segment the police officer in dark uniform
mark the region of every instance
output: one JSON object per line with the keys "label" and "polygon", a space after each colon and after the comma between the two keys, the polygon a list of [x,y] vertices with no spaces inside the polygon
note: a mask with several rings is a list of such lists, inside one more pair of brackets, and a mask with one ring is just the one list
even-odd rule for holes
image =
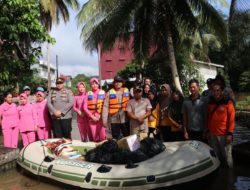
{"label": "police officer in dark uniform", "polygon": [[50,91],[47,99],[49,111],[51,115],[52,119],[52,123],[54,138],[63,138],[61,137],[67,138],[71,138],[71,134],[72,126],[71,127],[72,117],[73,98],[73,94],[72,91],[65,88],[64,85],[64,79],[62,78],[57,78],[56,81],[56,88]]}

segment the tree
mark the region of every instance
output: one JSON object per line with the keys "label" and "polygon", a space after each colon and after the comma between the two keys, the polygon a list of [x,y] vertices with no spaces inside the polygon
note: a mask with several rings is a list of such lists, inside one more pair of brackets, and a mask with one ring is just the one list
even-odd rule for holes
{"label": "tree", "polygon": [[21,82],[25,76],[32,76],[32,72],[29,67],[36,62],[38,57],[41,55],[41,49],[38,45],[46,41],[52,41],[45,28],[41,25],[40,21],[38,5],[36,0],[2,0],[0,3],[0,42],[0,85],[8,85],[13,87],[19,84],[17,82]]}
{"label": "tree", "polygon": [[83,74],[79,74],[73,78],[72,81],[72,87],[71,89],[74,94],[77,94],[77,90],[76,86],[79,81],[84,81],[86,85],[86,89],[87,91],[90,90],[89,81],[90,81],[90,77],[87,76]]}
{"label": "tree", "polygon": [[48,31],[51,31],[52,25],[55,24],[59,24],[60,18],[62,18],[63,19],[65,23],[69,21],[70,16],[68,8],[69,7],[75,10],[79,8],[79,4],[77,0],[59,0],[61,1],[55,0],[39,0],[39,5],[41,17],[41,21],[43,25],[47,28]]}
{"label": "tree", "polygon": [[[172,81],[177,89],[182,91],[179,78],[176,62],[176,54],[175,47],[181,34],[186,33],[193,35],[198,29],[199,25],[204,24],[215,34],[222,40],[226,41],[226,27],[224,22],[218,13],[207,1],[199,0],[181,1],[181,2],[173,0],[165,1],[167,0],[150,0],[146,1],[142,0],[129,0],[125,1],[113,0],[106,6],[102,1],[94,0],[90,0],[83,6],[81,11],[78,15],[79,24],[83,24],[81,36],[86,44],[86,48],[92,50],[96,50],[101,43],[104,48],[111,48],[116,39],[127,41],[132,34],[133,40],[133,50],[136,58],[143,66],[145,59],[149,57],[153,50],[157,51],[161,51],[166,54],[170,65],[172,77]],[[85,14],[95,6],[99,9],[94,13],[89,15]]]}
{"label": "tree", "polygon": [[[241,13],[231,21],[230,26],[230,41],[228,45],[224,47],[224,49],[223,53],[225,56],[224,60],[225,60],[226,67],[228,74],[230,78],[230,83],[233,89],[237,91],[246,91],[250,89],[248,88],[244,88],[243,86],[241,87],[242,82],[239,82],[240,78],[242,78],[242,77],[246,79],[246,72],[244,72],[250,69],[249,63],[250,59],[249,57],[250,47],[250,13]],[[241,76],[243,74],[245,77]]]}
{"label": "tree", "polygon": [[[39,3],[41,19],[42,24],[44,25],[49,32],[51,31],[53,23],[54,24],[58,24],[60,20],[61,16],[65,23],[69,21],[69,15],[68,6],[74,9],[78,9],[79,8],[79,4],[77,0],[59,0],[61,1],[55,0],[39,0]],[[51,45],[47,44],[47,60],[48,66],[47,70],[48,74],[48,90],[50,90],[51,86],[50,67],[50,46]]]}

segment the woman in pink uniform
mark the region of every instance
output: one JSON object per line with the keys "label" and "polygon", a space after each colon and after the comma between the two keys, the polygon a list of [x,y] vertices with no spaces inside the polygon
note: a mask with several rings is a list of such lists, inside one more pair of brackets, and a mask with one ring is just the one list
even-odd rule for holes
{"label": "woman in pink uniform", "polygon": [[36,139],[37,121],[37,117],[35,109],[35,107],[28,102],[28,98],[26,94],[24,93],[23,93],[19,95],[20,100],[20,104],[17,109],[19,114],[19,120],[18,125],[21,135],[23,141],[23,145],[26,146],[30,143],[35,141]]}
{"label": "woman in pink uniform", "polygon": [[83,109],[83,105],[84,99],[86,95],[86,86],[84,82],[79,82],[77,83],[78,95],[74,96],[74,100],[73,109],[77,114],[77,124],[80,132],[81,140],[85,142],[88,140],[88,136],[90,135],[88,127],[88,120],[87,116],[84,111]]}
{"label": "woman in pink uniform", "polygon": [[38,138],[39,140],[46,139],[50,138],[51,136],[51,121],[48,110],[47,102],[45,99],[45,95],[43,92],[39,91],[36,94],[36,103],[34,104],[33,105],[35,109],[37,117],[37,132]]}
{"label": "woman in pink uniform", "polygon": [[99,89],[99,82],[97,78],[91,78],[90,83],[92,90],[88,92],[84,100],[84,110],[86,113],[88,117],[88,124],[90,131],[89,140],[92,141],[97,142],[102,141],[106,139],[105,129],[103,126],[101,116],[104,100],[105,96],[105,92],[104,91]]}
{"label": "woman in pink uniform", "polygon": [[12,101],[12,94],[9,92],[8,92],[4,94],[4,103],[0,105],[0,124],[2,127],[3,140],[4,142],[4,147],[13,148],[17,148],[18,142],[18,135],[19,131],[17,126],[19,118],[18,117],[17,106]]}

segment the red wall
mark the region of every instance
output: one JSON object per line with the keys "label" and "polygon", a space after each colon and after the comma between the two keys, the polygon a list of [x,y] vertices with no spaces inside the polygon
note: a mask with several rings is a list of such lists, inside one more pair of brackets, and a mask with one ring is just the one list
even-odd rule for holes
{"label": "red wall", "polygon": [[100,47],[99,50],[99,60],[100,78],[101,80],[112,79],[114,78],[118,71],[124,68],[125,68],[126,65],[131,62],[131,61],[134,57],[132,51],[133,53],[131,46],[132,48],[132,40],[131,40],[126,44],[117,40],[114,46],[114,47],[111,51],[107,51],[103,52]]}

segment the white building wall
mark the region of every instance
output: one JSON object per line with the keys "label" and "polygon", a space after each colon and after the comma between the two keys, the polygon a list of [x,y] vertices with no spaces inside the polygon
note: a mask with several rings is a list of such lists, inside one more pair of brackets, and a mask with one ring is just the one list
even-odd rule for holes
{"label": "white building wall", "polygon": [[[46,61],[40,60],[39,63],[32,65],[32,67],[30,68],[35,69],[38,71],[38,75],[43,78],[46,79],[48,79],[48,66]],[[50,64],[50,76],[52,81],[56,79],[56,70],[55,66],[51,63]]]}

